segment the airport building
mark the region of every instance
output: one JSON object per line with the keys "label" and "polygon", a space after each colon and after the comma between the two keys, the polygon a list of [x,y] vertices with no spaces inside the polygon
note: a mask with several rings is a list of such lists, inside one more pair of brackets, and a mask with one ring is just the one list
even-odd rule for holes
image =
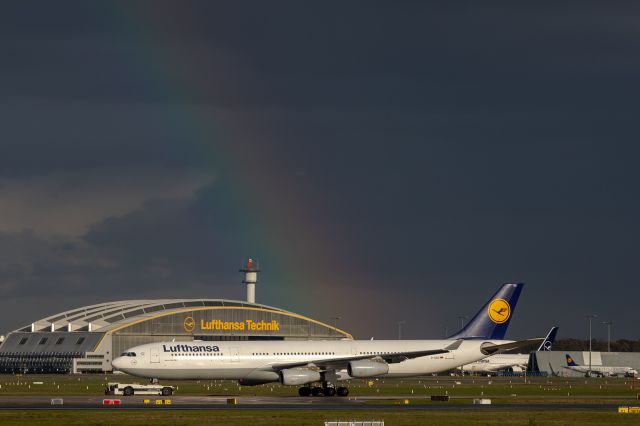
{"label": "airport building", "polygon": [[0,372],[32,372],[83,373],[112,371],[111,360],[130,347],[153,342],[166,341],[275,340],[308,340],[353,339],[350,334],[332,326],[298,314],[273,307],[255,303],[256,269],[250,261],[244,270],[248,296],[251,302],[216,299],[192,299],[132,300],[104,303],[73,309],[41,319],[8,334],[0,347]]}

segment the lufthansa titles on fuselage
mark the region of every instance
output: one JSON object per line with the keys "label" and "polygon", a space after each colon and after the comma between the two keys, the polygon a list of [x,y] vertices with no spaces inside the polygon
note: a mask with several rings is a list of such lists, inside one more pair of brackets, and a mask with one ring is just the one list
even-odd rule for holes
{"label": "lufthansa titles on fuselage", "polygon": [[166,352],[219,352],[219,347],[210,345],[190,345],[182,344],[170,345],[168,346],[163,344],[163,351]]}

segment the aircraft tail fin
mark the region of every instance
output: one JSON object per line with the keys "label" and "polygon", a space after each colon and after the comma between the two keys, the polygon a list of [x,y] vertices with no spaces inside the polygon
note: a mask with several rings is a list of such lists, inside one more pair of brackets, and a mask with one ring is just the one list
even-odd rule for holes
{"label": "aircraft tail fin", "polygon": [[577,365],[573,359],[569,354],[565,354],[566,359],[568,367],[569,366],[577,366]]}
{"label": "aircraft tail fin", "polygon": [[559,327],[555,326],[550,329],[550,330],[545,339],[541,344],[537,350],[540,351],[550,351],[554,342],[555,342],[556,335]]}
{"label": "aircraft tail fin", "polygon": [[512,317],[521,292],[524,285],[523,283],[509,283],[503,285],[489,300],[463,329],[448,338],[451,339],[487,339],[500,340],[504,339],[507,328]]}

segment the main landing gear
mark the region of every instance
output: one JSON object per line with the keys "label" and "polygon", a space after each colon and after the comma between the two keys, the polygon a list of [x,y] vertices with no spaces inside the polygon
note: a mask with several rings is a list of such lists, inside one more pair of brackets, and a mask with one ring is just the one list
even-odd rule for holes
{"label": "main landing gear", "polygon": [[348,387],[340,387],[336,388],[323,383],[323,386],[304,386],[299,388],[298,392],[300,396],[305,397],[312,396],[316,397],[329,396],[327,397],[335,396],[339,396],[344,397],[348,396],[349,392]]}

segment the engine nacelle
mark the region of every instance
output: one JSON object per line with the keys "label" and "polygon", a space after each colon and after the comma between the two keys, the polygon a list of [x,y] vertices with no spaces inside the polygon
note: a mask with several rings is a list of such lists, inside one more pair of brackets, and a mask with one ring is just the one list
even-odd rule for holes
{"label": "engine nacelle", "polygon": [[303,368],[295,368],[293,369],[287,369],[280,371],[280,380],[282,384],[287,385],[300,385],[321,381],[321,376],[319,372]]}
{"label": "engine nacelle", "polygon": [[243,378],[237,381],[241,386],[253,386],[280,381],[280,376],[276,372],[270,371],[265,371],[255,370]]}
{"label": "engine nacelle", "polygon": [[369,360],[358,360],[349,362],[347,369],[349,376],[359,378],[371,377],[380,375],[388,373],[389,369],[388,364],[382,362],[378,362]]}
{"label": "engine nacelle", "polygon": [[237,382],[242,386],[255,386],[274,382],[274,380],[262,379],[241,379]]}

